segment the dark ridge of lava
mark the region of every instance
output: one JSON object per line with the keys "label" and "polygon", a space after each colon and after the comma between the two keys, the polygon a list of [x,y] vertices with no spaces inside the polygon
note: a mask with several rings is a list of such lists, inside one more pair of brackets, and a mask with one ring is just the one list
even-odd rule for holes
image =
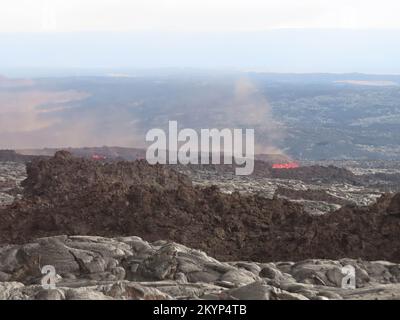
{"label": "dark ridge of lava", "polygon": [[257,195],[223,194],[215,187],[201,188],[193,187],[188,177],[173,170],[167,166],[151,165],[144,161],[107,163],[72,157],[68,152],[60,151],[51,159],[36,159],[27,166],[28,177],[24,182],[24,198],[0,210],[0,243],[20,243],[33,238],[63,234],[111,236],[136,235],[150,241],[162,239],[175,241],[191,247],[198,248],[219,259],[226,260],[248,260],[261,261],[298,260],[310,258],[326,258],[337,259],[346,257],[379,260],[400,261],[400,194],[382,196],[376,204],[366,207],[346,206],[335,212],[321,216],[311,216],[304,211],[302,206],[283,199],[267,199]]}
{"label": "dark ridge of lava", "polygon": [[[254,165],[254,170],[250,177],[280,179],[300,180],[307,183],[345,183],[357,186],[365,185],[366,182],[364,177],[357,176],[347,169],[333,166],[322,166],[318,165],[306,166],[301,166],[296,168],[284,169],[274,169],[272,163],[259,160],[255,160]],[[234,174],[234,169],[238,166],[223,164],[219,165],[211,164],[206,165],[202,164],[196,165],[179,165],[177,166],[181,171],[186,172],[190,171],[194,173],[204,170],[218,174],[225,174],[227,173]]]}

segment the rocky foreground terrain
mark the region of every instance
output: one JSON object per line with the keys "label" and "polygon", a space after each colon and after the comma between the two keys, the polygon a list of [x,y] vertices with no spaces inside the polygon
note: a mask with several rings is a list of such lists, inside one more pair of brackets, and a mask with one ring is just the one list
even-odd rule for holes
{"label": "rocky foreground terrain", "polygon": [[[318,184],[318,174],[310,177],[305,172],[316,172],[324,179],[322,167],[308,168],[298,172],[298,181],[287,177],[265,177],[262,169],[255,174],[276,184],[272,198],[265,192],[244,192],[234,188],[230,193],[212,184],[213,179],[200,179],[204,173],[209,177],[220,176],[208,168],[199,170],[186,169],[187,175],[167,166],[150,166],[146,161],[124,162],[109,162],[81,159],[61,150],[53,158],[33,158],[25,170],[21,163],[7,161],[0,164],[0,194],[11,197],[0,205],[0,298],[6,299],[279,299],[396,299],[400,297],[400,199],[400,194],[378,191],[374,200],[361,205],[323,190],[285,188],[284,181],[307,185]],[[360,178],[349,171],[332,167],[327,169],[335,183],[345,183],[364,192],[365,177]],[[302,201],[305,197],[336,203],[339,207],[324,214],[312,215]],[[57,272],[57,287],[53,290],[45,290],[39,285],[43,276],[40,271],[43,265],[53,265]],[[340,286],[343,278],[342,266],[355,266],[356,289],[345,289]],[[260,188],[267,184],[258,181]]]}
{"label": "rocky foreground terrain", "polygon": [[[0,247],[0,299],[49,299],[53,300],[98,299],[205,299],[226,300],[249,299],[274,300],[387,299],[400,299],[400,265],[383,261],[369,262],[360,260],[342,259],[337,261],[312,259],[298,262],[285,262],[263,263],[242,261],[220,262],[201,251],[192,249],[176,243],[165,241],[147,242],[138,237],[107,238],[88,236],[59,236],[39,239],[23,245],[4,245]],[[43,276],[40,271],[44,265],[54,265],[57,274],[54,289],[45,289],[40,285]],[[356,271],[356,289],[342,289],[342,266],[353,265]]]}

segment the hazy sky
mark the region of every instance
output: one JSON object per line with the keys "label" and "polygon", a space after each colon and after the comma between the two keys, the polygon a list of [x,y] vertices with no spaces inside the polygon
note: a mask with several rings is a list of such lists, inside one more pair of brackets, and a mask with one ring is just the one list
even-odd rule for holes
{"label": "hazy sky", "polygon": [[400,1],[396,0],[0,0],[0,32],[77,31],[137,31],[141,30],[166,31],[257,31],[275,28],[400,28],[400,21],[398,17],[400,10]]}
{"label": "hazy sky", "polygon": [[400,73],[400,0],[395,0],[0,0],[0,74],[8,74],[5,69],[48,68],[153,68],[176,67],[218,68],[250,68],[276,72],[353,72],[376,73]]}

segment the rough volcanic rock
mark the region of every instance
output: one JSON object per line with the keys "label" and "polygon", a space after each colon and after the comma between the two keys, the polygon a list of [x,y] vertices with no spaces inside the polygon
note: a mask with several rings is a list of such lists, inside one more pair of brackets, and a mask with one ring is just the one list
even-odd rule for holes
{"label": "rough volcanic rock", "polygon": [[98,162],[74,157],[67,151],[58,151],[53,158],[46,160],[39,160],[31,162],[27,166],[27,171],[28,177],[23,183],[27,196],[32,197],[36,196],[47,199],[58,200],[63,196],[71,196],[78,197],[89,192],[102,194],[111,193],[113,189],[120,192],[125,192],[133,185],[137,186],[148,185],[165,189],[175,189],[181,186],[191,186],[190,180],[185,176],[167,168],[159,165],[153,166],[148,165],[146,161],[107,163]]}
{"label": "rough volcanic rock", "polygon": [[187,177],[172,170],[165,166],[151,166],[145,161],[110,163],[104,163],[72,157],[68,152],[58,152],[53,159],[32,162],[27,168],[28,177],[23,184],[25,188],[24,199],[6,208],[0,215],[0,241],[5,242],[19,242],[37,237],[62,234],[76,234],[110,236],[136,234],[149,240],[170,239],[205,250],[212,255],[221,258],[237,258],[246,252],[249,258],[260,244],[253,241],[277,222],[283,220],[292,225],[297,220],[310,218],[302,213],[302,207],[280,199],[270,200],[257,196],[246,197],[239,194],[228,195],[223,194],[213,187],[203,189],[193,187]]}
{"label": "rough volcanic rock", "polygon": [[[192,186],[187,177],[165,166],[151,166],[146,161],[106,163],[76,158],[65,152],[59,152],[52,159],[34,161],[28,167],[28,178],[24,183],[25,197],[0,211],[0,242],[5,243],[18,243],[39,237],[63,234],[78,235],[120,236],[135,234],[149,241],[168,239],[199,249],[220,260],[295,261],[311,258],[339,259],[348,257],[358,259],[400,261],[400,221],[398,217],[399,195],[383,195],[375,205],[365,207],[345,206],[339,210],[322,216],[312,216],[306,213],[301,205],[282,199],[267,199],[260,195],[224,194],[214,187],[201,188]],[[171,264],[157,274],[161,278],[170,273],[176,266]],[[200,271],[191,277],[202,279],[213,279],[212,273],[204,274]],[[105,262],[101,260],[94,262],[92,268],[102,268]]]}
{"label": "rough volcanic rock", "polygon": [[388,214],[392,216],[396,216],[400,218],[400,193],[398,194],[396,194],[392,199],[389,205],[387,210]]}
{"label": "rough volcanic rock", "polygon": [[324,166],[314,165],[312,166],[305,166],[297,168],[289,169],[271,169],[271,177],[275,178],[284,179],[292,179],[299,180],[312,183],[318,182],[341,183],[346,183],[356,185],[362,185],[362,179],[354,174],[350,171],[344,168],[340,168],[333,166]]}
{"label": "rough volcanic rock", "polygon": [[[239,261],[231,262],[222,262],[210,257],[203,252],[173,242],[161,241],[150,243],[136,236],[109,238],[85,236],[58,236],[38,239],[22,245],[0,245],[0,294],[0,300],[9,299],[23,300],[27,299],[46,300],[106,300],[121,299],[125,300],[214,299],[302,300],[350,299],[400,299],[400,268],[398,264],[383,261],[375,262],[348,259],[338,260],[307,260],[296,263],[290,262],[263,263]],[[40,284],[44,275],[40,272],[43,265],[53,265],[56,271],[55,288],[46,289]],[[356,274],[356,289],[343,289],[341,283],[344,276],[342,268],[349,265],[355,266]]]}
{"label": "rough volcanic rock", "polygon": [[[346,168],[341,168],[330,165],[328,166],[317,165],[301,166],[297,168],[285,169],[276,169],[272,167],[272,163],[258,160],[254,160],[254,170],[251,176],[254,177],[260,177],[276,179],[282,179],[299,180],[308,183],[345,183],[358,186],[366,182],[364,178],[356,175]],[[183,172],[190,172],[193,174],[204,171],[210,172],[214,172],[219,175],[233,173],[236,165],[229,165],[225,164],[217,165],[212,164],[206,165],[198,164],[200,165],[177,165],[178,169]]]}
{"label": "rough volcanic rock", "polygon": [[13,203],[14,199],[20,197],[23,190],[20,185],[22,180],[24,180],[26,176],[26,171],[24,163],[12,162],[0,162],[0,206],[2,206]]}
{"label": "rough volcanic rock", "polygon": [[279,187],[275,190],[275,194],[286,197],[290,199],[307,200],[318,201],[322,201],[335,204],[342,205],[347,205],[352,204],[352,202],[335,196],[331,195],[324,190],[312,189],[302,190],[298,190],[281,187]]}

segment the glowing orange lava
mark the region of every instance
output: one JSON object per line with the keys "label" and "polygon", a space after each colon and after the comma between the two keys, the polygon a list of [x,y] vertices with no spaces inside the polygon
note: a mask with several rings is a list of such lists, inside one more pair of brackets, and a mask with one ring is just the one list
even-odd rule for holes
{"label": "glowing orange lava", "polygon": [[95,154],[93,155],[92,156],[92,160],[105,160],[106,158],[106,157],[101,155]]}
{"label": "glowing orange lava", "polygon": [[287,163],[273,164],[272,168],[275,169],[290,169],[299,168],[299,164],[296,162],[290,162],[292,163]]}

